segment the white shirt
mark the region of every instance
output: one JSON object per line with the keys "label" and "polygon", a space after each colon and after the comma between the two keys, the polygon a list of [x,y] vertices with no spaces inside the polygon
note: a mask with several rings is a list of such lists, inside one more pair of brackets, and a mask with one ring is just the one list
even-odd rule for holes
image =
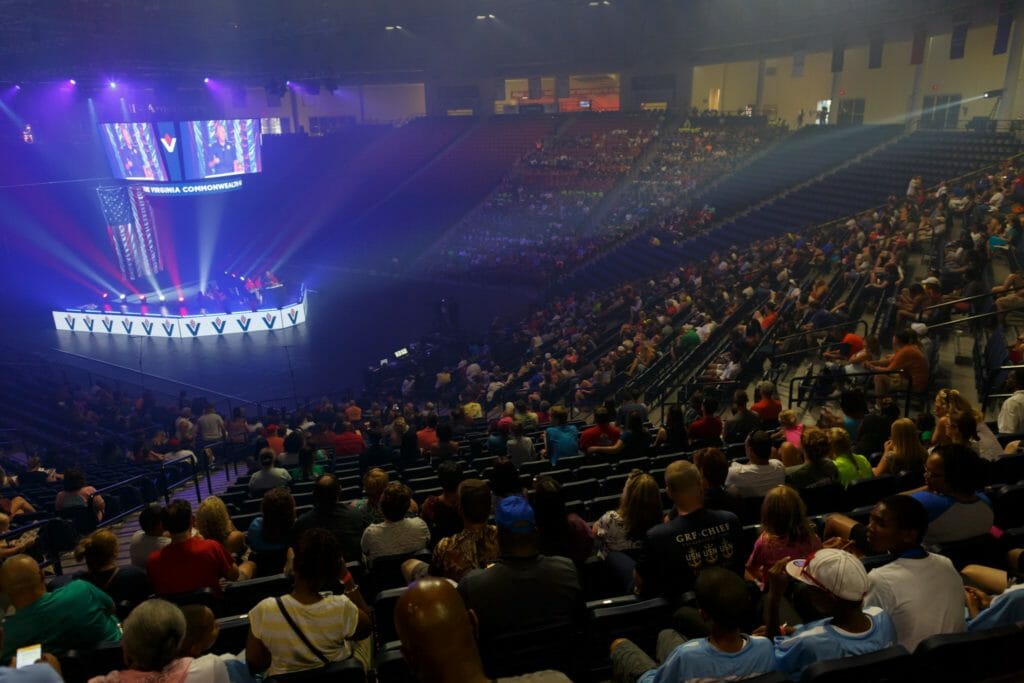
{"label": "white shirt", "polygon": [[1009,397],[1004,401],[998,415],[997,423],[997,427],[1000,434],[1018,434],[1024,432],[1024,390],[1017,390]]}
{"label": "white shirt", "polygon": [[[282,601],[291,618],[307,638],[329,661],[336,662],[351,656],[351,648],[346,639],[353,635],[358,625],[359,611],[349,598],[342,595],[331,595],[315,603],[307,605],[300,603],[290,595],[283,595]],[[272,596],[261,601],[249,614],[251,632],[271,651],[271,664],[267,674],[271,676],[319,667],[323,663],[305,645],[285,619]]]}
{"label": "white shirt", "polygon": [[733,488],[740,496],[747,497],[762,496],[775,486],[785,483],[785,467],[781,461],[773,459],[764,465],[734,462],[730,465],[725,484],[727,488]]}
{"label": "white shirt", "polygon": [[171,538],[164,536],[152,536],[146,535],[144,531],[140,529],[132,536],[129,549],[130,555],[130,560],[132,565],[146,571],[148,558],[152,553],[170,544]]}
{"label": "white shirt", "polygon": [[881,607],[891,618],[895,626],[899,643],[911,653],[921,641],[933,635],[964,632],[966,628],[964,610],[965,603],[962,579],[950,560],[940,555],[929,554],[922,558],[900,558],[868,573],[869,589],[864,601],[865,606]]}

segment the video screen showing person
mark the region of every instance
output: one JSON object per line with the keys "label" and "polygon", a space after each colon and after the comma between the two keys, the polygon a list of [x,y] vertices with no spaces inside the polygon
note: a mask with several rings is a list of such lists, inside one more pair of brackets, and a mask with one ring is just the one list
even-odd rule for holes
{"label": "video screen showing person", "polygon": [[186,177],[191,180],[260,172],[262,168],[260,128],[258,120],[252,119],[191,121],[183,123],[182,138],[185,145],[184,154]]}
{"label": "video screen showing person", "polygon": [[151,123],[131,122],[101,124],[101,135],[114,177],[127,180],[146,180],[162,182],[168,182],[168,175],[164,164],[158,153],[156,137]]}

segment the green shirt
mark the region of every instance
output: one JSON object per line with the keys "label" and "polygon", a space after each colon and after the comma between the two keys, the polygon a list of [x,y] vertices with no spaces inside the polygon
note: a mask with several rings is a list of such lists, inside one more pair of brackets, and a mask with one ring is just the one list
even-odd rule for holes
{"label": "green shirt", "polygon": [[4,621],[2,661],[8,661],[20,647],[41,643],[43,651],[58,655],[72,649],[89,650],[100,642],[121,641],[121,631],[114,613],[114,605],[111,597],[86,580],[75,580],[63,587],[45,594],[30,606],[21,609]]}
{"label": "green shirt", "polygon": [[[301,468],[294,468],[289,471],[293,481],[304,481]],[[312,475],[311,479],[315,480],[324,474],[324,468],[320,465],[314,465],[312,467]]]}
{"label": "green shirt", "polygon": [[700,344],[700,338],[696,331],[692,329],[682,333],[678,339],[678,345],[684,352],[694,348]]}
{"label": "green shirt", "polygon": [[844,488],[849,486],[854,481],[873,477],[873,472],[869,461],[864,455],[852,454],[853,460],[844,456],[836,457],[834,462],[839,472],[839,479]]}

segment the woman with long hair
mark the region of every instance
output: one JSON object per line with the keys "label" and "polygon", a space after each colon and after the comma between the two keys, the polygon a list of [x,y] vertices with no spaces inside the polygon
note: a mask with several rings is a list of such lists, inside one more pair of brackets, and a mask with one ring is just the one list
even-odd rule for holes
{"label": "woman with long hair", "polygon": [[882,457],[878,464],[872,469],[874,476],[880,476],[884,474],[901,474],[907,472],[923,472],[928,453],[920,441],[918,429],[914,421],[908,418],[900,418],[893,422],[890,431],[890,438],[885,444]]}
{"label": "woman with long hair", "polygon": [[660,487],[652,476],[634,468],[627,478],[617,509],[607,511],[593,524],[592,528],[598,549],[598,555],[603,558],[610,552],[629,552],[638,550],[649,529],[661,522],[663,516]]}
{"label": "woman with long hair", "polygon": [[839,427],[834,427],[826,430],[831,452],[830,454],[839,472],[839,481],[844,487],[848,487],[853,481],[874,477],[870,463],[864,456],[852,453],[852,442],[849,434],[846,429]]}
{"label": "woman with long hair", "polygon": [[128,565],[122,567],[118,565],[119,543],[118,536],[108,529],[99,529],[81,540],[75,551],[75,559],[86,563],[86,571],[74,578],[88,581],[109,595],[115,604],[125,602],[135,605],[145,600],[152,592],[146,573],[136,567]]}
{"label": "woman with long hair", "polygon": [[294,499],[286,487],[272,489],[264,494],[261,506],[261,515],[253,520],[246,535],[247,543],[252,550],[258,577],[281,573],[285,567],[290,538],[296,516]]}
{"label": "woman with long hair", "polygon": [[681,406],[678,404],[674,404],[669,407],[663,424],[659,429],[654,442],[654,447],[664,453],[673,453],[686,451],[689,446],[686,424]]}
{"label": "woman with long hair", "polygon": [[530,500],[535,513],[538,536],[538,547],[542,554],[566,557],[581,565],[590,556],[593,545],[593,537],[590,527],[576,514],[567,512],[561,485],[552,477],[542,475],[536,478]]}
{"label": "woman with long hair", "polygon": [[806,507],[797,490],[787,485],[780,485],[769,490],[764,499],[761,509],[761,532],[746,563],[747,575],[763,588],[766,582],[768,570],[781,559],[788,557],[805,557],[822,546],[813,524],[808,520]]}
{"label": "woman with long hair", "polygon": [[[235,528],[227,508],[222,499],[216,496],[209,496],[202,501],[195,512],[195,528],[203,538],[220,543],[230,555],[236,557],[242,554],[246,549],[244,533]],[[252,578],[256,569],[254,563],[248,561],[239,563],[240,580]]]}

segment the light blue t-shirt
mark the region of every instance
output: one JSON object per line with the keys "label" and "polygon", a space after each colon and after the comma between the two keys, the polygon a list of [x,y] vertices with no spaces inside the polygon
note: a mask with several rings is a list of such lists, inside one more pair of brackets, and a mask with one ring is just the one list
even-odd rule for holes
{"label": "light blue t-shirt", "polygon": [[37,663],[19,669],[4,667],[0,667],[0,682],[5,683],[63,683],[61,676],[49,664]]}
{"label": "light blue t-shirt", "polygon": [[579,439],[576,424],[548,427],[545,432],[547,449],[547,456],[552,466],[556,465],[560,458],[576,456],[579,452]]}
{"label": "light blue t-shirt", "polygon": [[1018,584],[1009,588],[1001,594],[994,597],[989,607],[980,612],[976,617],[967,623],[967,631],[972,632],[978,632],[1024,621],[1024,584]]}
{"label": "light blue t-shirt", "polygon": [[757,675],[778,670],[773,645],[769,638],[745,636],[746,642],[739,652],[731,653],[722,652],[713,647],[706,638],[691,640],[677,647],[659,668],[646,671],[636,683],[685,683],[690,681],[730,679]]}
{"label": "light blue t-shirt", "polygon": [[871,629],[863,633],[850,633],[834,627],[829,618],[802,625],[791,636],[780,636],[775,639],[775,655],[780,669],[791,676],[799,675],[805,668],[815,662],[871,653],[896,645],[896,632],[890,617],[878,607],[867,607],[862,610],[872,621]]}

